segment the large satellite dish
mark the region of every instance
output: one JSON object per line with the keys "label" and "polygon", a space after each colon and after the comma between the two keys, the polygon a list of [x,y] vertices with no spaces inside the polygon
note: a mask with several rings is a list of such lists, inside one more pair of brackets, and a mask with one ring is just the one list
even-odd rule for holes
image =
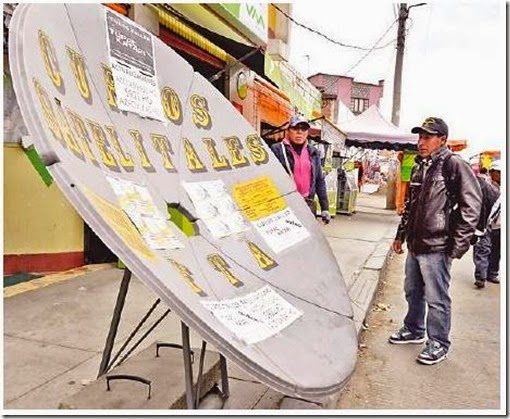
{"label": "large satellite dish", "polygon": [[[12,18],[9,47],[11,71],[20,108],[35,146],[58,185],[77,211],[114,253],[186,323],[227,357],[260,381],[288,395],[314,398],[334,393],[344,386],[354,369],[357,345],[352,309],[340,269],[314,217],[275,157],[249,124],[221,94],[174,51],[137,24],[98,4],[20,4]],[[193,222],[194,234],[184,234],[168,217],[170,206]]]}

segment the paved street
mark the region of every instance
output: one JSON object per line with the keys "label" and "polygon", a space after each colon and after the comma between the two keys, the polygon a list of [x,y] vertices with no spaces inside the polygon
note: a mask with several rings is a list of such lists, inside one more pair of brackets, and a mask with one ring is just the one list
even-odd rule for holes
{"label": "paved street", "polygon": [[501,290],[499,285],[489,284],[482,290],[474,289],[472,277],[472,256],[471,251],[462,259],[453,262],[452,296],[453,310],[451,339],[452,346],[447,360],[435,366],[425,366],[417,363],[415,359],[422,345],[391,345],[387,343],[388,336],[400,326],[407,307],[403,292],[403,274],[405,255],[396,255],[388,267],[386,279],[382,282],[371,313],[367,321],[368,328],[363,334],[357,369],[351,381],[342,394],[338,407],[342,409],[498,409],[500,405],[500,303]]}
{"label": "paved street", "polygon": [[[392,211],[384,210],[385,198],[383,194],[361,194],[358,201],[356,215],[338,216],[323,229],[342,270],[352,300],[356,323],[360,328],[363,317],[373,308],[367,321],[368,329],[362,333],[358,364],[350,383],[337,398],[339,409],[494,409],[499,407],[500,337],[500,287],[489,283],[484,290],[475,290],[472,283],[472,262],[470,253],[453,265],[453,314],[452,349],[446,362],[430,367],[417,364],[414,360],[421,346],[389,346],[387,336],[399,326],[406,309],[402,288],[404,255],[395,256],[386,269],[376,299],[372,301],[398,220]],[[4,289],[4,407],[8,409],[56,409],[62,401],[76,393],[96,377],[122,271],[107,265],[81,269],[58,276],[49,276]],[[289,398],[257,382],[233,364],[229,364],[231,395],[223,409],[311,409],[319,406]],[[130,332],[157,297],[135,278],[131,283],[115,347],[123,343]],[[149,337],[141,349],[155,341],[180,342],[179,320],[171,314]],[[192,347],[200,346],[200,337],[192,332]],[[205,408],[215,409],[221,407],[214,401]],[[156,312],[160,316],[166,307],[157,307]],[[324,407],[334,408],[335,404]]]}
{"label": "paved street", "polygon": [[[60,275],[51,275],[4,289],[4,402],[7,409],[55,409],[66,398],[80,391],[84,385],[96,378],[122,272],[114,267],[107,265],[99,269],[89,267]],[[329,225],[322,227],[340,266],[352,300],[356,324],[359,329],[370,304],[386,259],[398,218],[393,211],[384,210],[385,196],[381,194],[360,194],[356,214],[349,216],[338,215]],[[235,366],[229,363],[231,395],[224,409],[254,409],[317,408],[313,403],[307,405],[278,393],[259,383]],[[134,277],[130,286],[115,346],[120,346],[157,297]],[[179,320],[172,314],[148,338],[140,350],[155,341],[181,342]],[[192,332],[192,347],[200,347],[200,337]],[[154,314],[161,315],[165,308],[160,304]],[[140,333],[147,330],[145,324]]]}

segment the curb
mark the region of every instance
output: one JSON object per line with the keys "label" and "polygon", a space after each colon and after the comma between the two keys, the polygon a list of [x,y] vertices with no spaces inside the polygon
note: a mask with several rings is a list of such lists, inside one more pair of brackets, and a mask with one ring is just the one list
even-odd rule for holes
{"label": "curb", "polygon": [[[368,315],[377,291],[381,279],[385,276],[388,265],[393,256],[391,245],[394,238],[384,237],[366,261],[364,266],[359,274],[349,288],[348,291],[351,301],[354,314],[354,318],[358,339],[363,329],[362,325]],[[309,401],[298,399],[294,399],[285,395],[279,409],[335,409],[341,396],[343,389],[341,391],[319,401]]]}
{"label": "curb", "polygon": [[50,274],[34,279],[4,288],[4,298],[8,298],[25,292],[32,291],[81,276],[88,273],[103,270],[111,267],[112,263],[105,263],[101,264],[87,265],[71,269],[67,271]]}

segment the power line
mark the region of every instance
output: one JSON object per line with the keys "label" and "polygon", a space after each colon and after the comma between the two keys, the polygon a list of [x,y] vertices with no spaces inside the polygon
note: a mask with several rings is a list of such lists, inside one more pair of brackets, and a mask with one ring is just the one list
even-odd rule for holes
{"label": "power line", "polygon": [[345,75],[349,74],[352,70],[358,66],[368,55],[374,51],[379,43],[393,27],[397,21],[395,20],[387,29],[383,34],[375,43],[373,47],[359,60],[345,72]]}
{"label": "power line", "polygon": [[[373,47],[359,60],[343,74],[346,75],[361,63],[371,53],[375,50],[378,50],[386,47],[392,44],[396,41],[396,38],[387,43],[382,46],[374,48],[384,37],[388,33],[398,20],[398,19],[391,23],[391,24],[386,30],[380,38],[375,42]],[[406,33],[406,37],[414,24],[414,21],[409,17],[410,22],[410,26],[406,30],[405,35]],[[337,80],[333,80],[329,85],[322,88],[325,93],[329,88],[335,84]]]}
{"label": "power line", "polygon": [[[293,17],[288,14],[273,3],[272,6],[282,14],[290,21],[295,24],[329,41],[330,42],[343,47],[355,49],[365,51],[371,51],[375,49],[381,49],[386,47],[387,45],[375,48],[367,48],[349,44],[339,41],[333,39],[319,31],[315,29],[309,27],[300,22],[296,21]],[[399,20],[397,19],[392,23],[395,23]]]}
{"label": "power line", "polygon": [[[382,46],[376,47],[392,28],[399,19],[393,21],[389,27],[385,31],[377,40],[364,56],[359,60],[344,73],[345,76],[356,67],[375,50],[384,48],[394,43],[397,39],[394,39]],[[323,87],[323,92],[327,92],[337,81],[335,78],[331,83]]]}

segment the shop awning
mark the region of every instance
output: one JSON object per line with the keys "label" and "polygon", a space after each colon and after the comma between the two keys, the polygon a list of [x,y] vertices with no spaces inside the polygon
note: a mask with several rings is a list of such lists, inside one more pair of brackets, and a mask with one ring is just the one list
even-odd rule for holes
{"label": "shop awning", "polygon": [[449,139],[447,142],[448,147],[454,152],[458,152],[463,150],[467,148],[467,140]]}
{"label": "shop awning", "polygon": [[160,9],[164,9],[165,13],[171,16],[178,16],[178,20],[197,33],[214,45],[228,54],[235,59],[239,59],[251,52],[254,53],[243,60],[242,63],[275,86],[274,82],[264,74],[264,52],[260,50],[253,44],[250,45],[247,40],[223,23],[204,7],[199,8],[198,5],[193,5],[175,4],[158,5]]}
{"label": "shop awning", "polygon": [[293,109],[287,97],[283,93],[260,77],[257,76],[254,81],[253,88],[256,99],[255,102],[257,103],[261,121],[268,123],[274,126],[280,126],[286,123],[290,119]]}
{"label": "shop awning", "polygon": [[226,63],[227,64],[235,60],[224,50],[209,40],[208,38],[197,31],[190,25],[190,22],[186,22],[182,19],[177,17],[162,6],[154,4],[147,4],[156,11],[160,24],[164,26],[184,39],[197,46],[208,53]]}
{"label": "shop awning", "polygon": [[232,40],[238,43],[253,47],[255,46],[253,43],[212,10],[208,4],[192,3],[173,3],[164,5],[185,18],[185,19],[221,36]]}
{"label": "shop awning", "polygon": [[351,121],[344,122],[340,126],[341,130],[346,133],[347,137],[345,144],[348,146],[353,146],[370,149],[405,150],[417,150],[418,135],[404,132],[383,117],[376,105],[373,105],[364,112]]}
{"label": "shop awning", "polygon": [[309,133],[310,137],[329,144],[333,145],[333,151],[340,152],[345,147],[346,135],[342,130],[325,117],[322,117],[318,119],[311,122],[310,125],[311,125]]}

